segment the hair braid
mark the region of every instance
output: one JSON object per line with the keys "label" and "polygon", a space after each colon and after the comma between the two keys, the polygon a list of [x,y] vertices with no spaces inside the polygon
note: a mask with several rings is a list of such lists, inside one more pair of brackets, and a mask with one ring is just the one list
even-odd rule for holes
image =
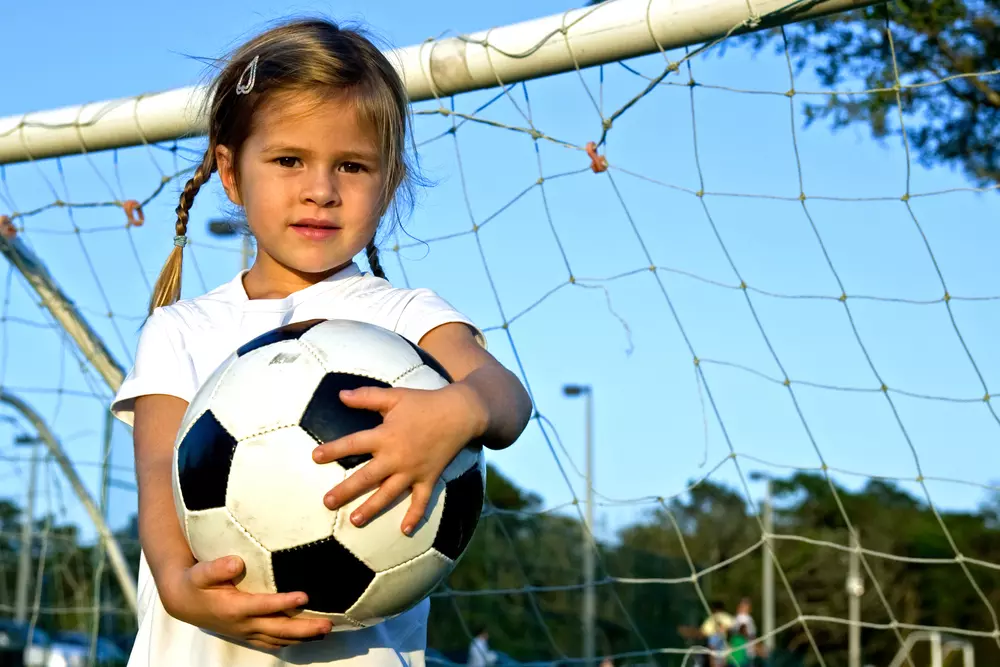
{"label": "hair braid", "polygon": [[378,249],[373,238],[366,247],[367,258],[373,274],[378,277],[385,279],[386,276],[379,260]]}
{"label": "hair braid", "polygon": [[[174,242],[174,247],[164,265],[155,284],[149,307],[150,315],[156,308],[174,303],[180,299],[183,251],[184,241]],[[210,145],[201,162],[190,179],[186,183],[180,196],[176,210],[175,237],[186,237],[190,209],[201,187],[209,180],[216,169],[214,146]]]}

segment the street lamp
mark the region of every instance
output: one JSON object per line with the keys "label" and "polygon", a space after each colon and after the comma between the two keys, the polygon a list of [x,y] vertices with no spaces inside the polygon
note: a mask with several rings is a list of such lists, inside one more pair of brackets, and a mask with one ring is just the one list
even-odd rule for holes
{"label": "street lamp", "polygon": [[218,237],[229,237],[240,235],[242,240],[241,247],[241,269],[245,271],[249,268],[250,258],[253,254],[252,241],[247,224],[244,220],[238,219],[227,218],[225,219],[213,219],[208,222],[208,232],[212,235]]}
{"label": "street lamp", "polygon": [[568,397],[584,396],[586,400],[585,407],[585,514],[582,553],[583,557],[584,583],[582,616],[584,667],[593,667],[595,655],[595,624],[596,604],[594,586],[594,558],[593,527],[594,523],[593,510],[593,442],[592,433],[593,411],[592,388],[588,385],[578,385],[571,384],[563,386],[563,394]]}
{"label": "street lamp", "polygon": [[765,645],[768,655],[772,655],[774,650],[775,605],[774,590],[774,562],[772,549],[773,545],[773,518],[772,483],[773,479],[769,474],[758,471],[751,471],[748,478],[754,481],[765,481],[765,498],[762,504],[762,518],[765,534],[765,547],[762,560],[762,629],[764,633]]}
{"label": "street lamp", "polygon": [[25,434],[19,434],[14,439],[14,446],[30,447],[30,463],[27,495],[22,520],[19,561],[17,573],[15,601],[15,620],[20,623],[25,623],[28,619],[28,599],[31,567],[32,563],[33,533],[33,508],[35,491],[37,460],[37,449],[36,445],[42,442],[39,437]]}

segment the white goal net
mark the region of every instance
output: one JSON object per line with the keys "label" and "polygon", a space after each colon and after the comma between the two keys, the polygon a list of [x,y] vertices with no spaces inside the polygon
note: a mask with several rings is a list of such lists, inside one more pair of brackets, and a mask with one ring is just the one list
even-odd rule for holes
{"label": "white goal net", "polygon": [[[477,627],[512,661],[553,664],[709,664],[702,624],[717,604],[733,615],[743,598],[752,604],[749,650],[777,665],[993,664],[1000,656],[1000,422],[993,395],[1000,381],[999,163],[984,145],[1000,120],[997,66],[954,72],[936,68],[947,39],[930,44],[903,9],[837,0],[826,2],[613,0],[524,24],[428,42],[396,52],[414,101],[415,148],[421,170],[432,182],[404,227],[381,239],[383,264],[392,283],[433,288],[486,330],[491,351],[529,387],[537,413],[517,445],[491,456],[490,503],[465,560],[433,599],[429,643],[434,661],[460,662]],[[0,614],[58,637],[72,631],[126,645],[134,627],[134,592],[123,581],[137,559],[136,495],[130,433],[107,420],[107,402],[131,361],[153,281],[170,248],[177,196],[204,151],[200,120],[190,115],[192,89],[0,118],[0,248],[4,255],[0,357]],[[219,234],[227,208],[214,178],[192,208],[183,296],[194,296],[230,279],[253,254],[238,236]],[[734,626],[722,652],[737,655],[741,634]],[[967,2],[995,27],[997,8]]]}

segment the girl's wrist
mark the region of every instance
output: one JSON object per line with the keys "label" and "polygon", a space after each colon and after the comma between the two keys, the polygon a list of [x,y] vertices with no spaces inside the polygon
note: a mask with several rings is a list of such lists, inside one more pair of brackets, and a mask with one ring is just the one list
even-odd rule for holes
{"label": "girl's wrist", "polygon": [[460,381],[452,384],[447,387],[460,402],[460,411],[468,420],[468,441],[476,440],[487,435],[489,430],[490,418],[488,406],[474,386],[464,381]]}

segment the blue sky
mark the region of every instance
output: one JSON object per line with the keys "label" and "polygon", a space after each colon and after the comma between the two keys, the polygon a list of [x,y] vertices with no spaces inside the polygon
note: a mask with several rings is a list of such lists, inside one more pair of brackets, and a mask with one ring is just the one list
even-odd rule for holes
{"label": "blue sky", "polygon": [[[583,404],[560,395],[563,383],[591,383],[595,392],[596,489],[602,501],[598,513],[605,536],[652,505],[642,498],[675,495],[701,475],[731,484],[738,479],[730,445],[743,472],[762,469],[777,475],[821,464],[863,474],[836,476],[852,488],[870,475],[939,477],[958,481],[927,481],[930,497],[942,509],[972,508],[987,497],[980,485],[996,484],[1000,425],[980,398],[1000,382],[1000,349],[996,345],[1000,288],[996,193],[955,192],[899,201],[906,191],[907,159],[897,138],[878,145],[859,127],[834,134],[821,125],[803,129],[800,103],[779,95],[750,95],[720,88],[782,92],[790,85],[783,59],[736,50],[693,60],[693,76],[704,85],[691,96],[687,86],[662,85],[618,119],[608,137],[609,174],[591,174],[585,154],[521,134],[468,122],[452,137],[429,141],[452,124],[441,116],[417,115],[422,168],[436,184],[424,192],[406,231],[429,243],[408,248],[384,261],[394,283],[433,287],[488,331],[491,349],[509,368],[524,369],[538,408],[558,433],[547,440],[535,423],[512,449],[491,455],[499,467],[554,508],[582,494]],[[68,4],[52,0],[9,5],[0,10],[7,52],[19,56],[4,72],[0,116],[176,88],[202,80],[203,64],[190,56],[213,57],[282,15],[321,11],[343,20],[363,20],[394,47],[529,19],[566,10],[565,2],[305,3],[248,1]],[[146,225],[127,234],[120,211],[106,208],[50,211],[28,219],[26,237],[124,365],[129,366],[149,285],[169,251],[178,182],[146,209]],[[3,386],[20,389],[50,419],[93,489],[100,449],[101,401],[56,389],[89,390],[55,335],[20,322],[45,320],[15,279],[4,329]],[[144,198],[201,144],[194,140],[177,154],[139,148],[80,159],[8,166],[0,187],[21,211],[49,202]],[[644,88],[646,81],[617,65],[519,85],[481,116],[524,127],[528,105],[535,128],[578,147],[599,137],[601,120],[585,85],[609,114]],[[239,267],[237,244],[206,237],[205,222],[226,212],[217,184],[200,195],[193,212],[185,291],[189,296],[228,280]],[[913,164],[911,194],[969,187],[959,175]],[[130,478],[131,446],[127,430],[116,427],[113,459],[121,479]],[[25,466],[7,463],[0,473],[4,494],[23,494]],[[135,493],[113,490],[111,517],[118,524],[134,509]],[[498,92],[484,91],[455,98],[455,108],[470,114]],[[810,218],[846,291],[860,347]],[[943,289],[916,224],[924,233],[950,294],[954,325],[941,298]],[[658,75],[664,61],[658,54],[629,63],[642,74]],[[701,362],[707,386],[699,388],[687,338]],[[795,81],[798,90],[820,89],[806,74]],[[883,396],[864,353],[891,391]],[[809,200],[799,204],[798,163]],[[0,434],[0,453],[18,455]],[[78,515],[62,485],[68,516]],[[498,301],[511,325],[509,343]],[[537,186],[537,179],[577,171]],[[700,176],[709,195],[696,198]],[[648,272],[647,250],[659,272]],[[564,255],[578,283],[571,286]],[[912,481],[903,487],[923,496]],[[749,483],[755,499],[763,487]]]}

